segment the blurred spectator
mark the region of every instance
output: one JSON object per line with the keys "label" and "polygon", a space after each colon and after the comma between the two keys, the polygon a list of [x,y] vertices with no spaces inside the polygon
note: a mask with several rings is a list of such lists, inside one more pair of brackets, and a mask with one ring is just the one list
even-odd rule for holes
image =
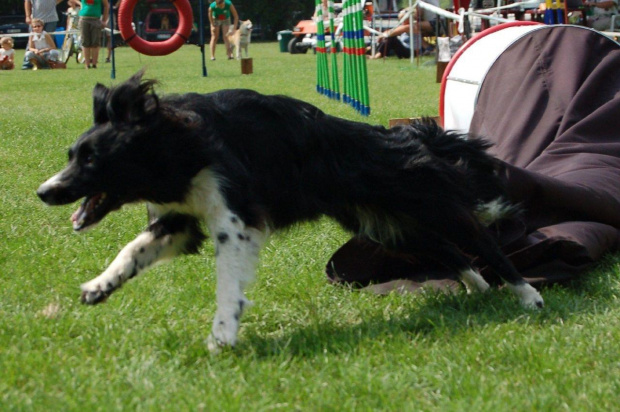
{"label": "blurred spectator", "polygon": [[0,40],[0,70],[10,70],[14,69],[14,58],[15,52],[13,48],[13,39],[10,37],[2,37]]}
{"label": "blurred spectator", "polygon": [[25,60],[29,61],[33,66],[33,68],[49,68],[49,61],[60,61],[60,52],[55,48],[55,43],[50,34],[43,30],[44,26],[44,22],[40,19],[34,18],[31,25],[32,32],[30,36],[25,56]]}
{"label": "blurred spectator", "polygon": [[[25,21],[30,27],[32,24],[32,19],[41,19],[44,23],[43,30],[49,33],[52,33],[56,30],[59,18],[56,9],[57,4],[61,3],[63,0],[24,0],[25,17]],[[29,69],[33,68],[32,64],[24,57],[22,69]]]}

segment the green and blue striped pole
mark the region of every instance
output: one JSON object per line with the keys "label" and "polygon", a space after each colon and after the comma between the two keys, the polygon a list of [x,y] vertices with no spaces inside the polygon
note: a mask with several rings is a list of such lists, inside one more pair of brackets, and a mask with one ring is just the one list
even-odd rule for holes
{"label": "green and blue striped pole", "polygon": [[353,47],[352,54],[354,62],[354,73],[353,77],[355,90],[355,98],[351,105],[360,113],[361,92],[360,81],[361,67],[359,51],[359,44],[360,32],[363,40],[363,26],[360,28],[360,21],[358,18],[358,13],[360,9],[359,1],[352,1],[352,33]]}
{"label": "green and blue striped pole", "polygon": [[[368,116],[370,112],[367,69],[364,37],[363,14],[364,0],[344,0],[342,12],[343,30],[343,83],[342,102],[350,105],[363,115]],[[337,82],[337,65],[336,59],[332,57],[332,75],[334,87],[333,94],[339,93],[339,86]],[[332,54],[335,54],[335,34],[330,21],[330,28],[332,32]],[[317,54],[321,46],[318,38]],[[317,66],[317,73],[321,70]]]}
{"label": "green and blue striped pole", "polygon": [[321,0],[316,0],[315,4],[316,6],[316,13],[315,11],[317,30],[317,43],[316,47],[317,57],[317,92],[329,96],[331,93],[329,83],[329,72],[326,52],[325,39],[325,33],[323,19],[323,9]]}
{"label": "green and blue striped pole", "polygon": [[352,8],[353,0],[345,0],[343,4],[343,24],[344,54],[344,87],[343,102],[346,104],[351,104],[355,98],[356,89],[354,83],[354,78],[353,39]]}
{"label": "green and blue striped pole", "polygon": [[366,70],[365,45],[364,40],[363,13],[363,1],[357,0],[351,0],[348,9],[348,36],[350,43],[348,53],[351,57],[351,61],[350,66],[351,70],[349,73],[350,77],[349,84],[351,85],[350,94],[350,99],[348,103],[363,115],[369,115],[370,111],[368,100],[368,80]]}
{"label": "green and blue striped pole", "polygon": [[332,79],[332,93],[331,97],[337,100],[340,100],[340,95],[338,74],[337,57],[337,48],[335,32],[334,19],[334,4],[333,0],[329,0],[328,3],[330,31],[331,37],[331,49]]}
{"label": "green and blue striped pole", "polygon": [[368,85],[366,54],[364,38],[363,13],[364,0],[358,0],[356,3],[355,14],[354,14],[356,29],[356,46],[357,72],[356,81],[357,79],[359,102],[356,109],[363,115],[367,117],[370,113]]}

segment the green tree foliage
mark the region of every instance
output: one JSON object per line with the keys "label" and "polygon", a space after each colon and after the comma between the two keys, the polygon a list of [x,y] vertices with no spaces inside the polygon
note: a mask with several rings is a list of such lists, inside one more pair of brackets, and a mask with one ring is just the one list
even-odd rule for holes
{"label": "green tree foliage", "polygon": [[24,14],[24,0],[3,0],[0,4],[0,15]]}

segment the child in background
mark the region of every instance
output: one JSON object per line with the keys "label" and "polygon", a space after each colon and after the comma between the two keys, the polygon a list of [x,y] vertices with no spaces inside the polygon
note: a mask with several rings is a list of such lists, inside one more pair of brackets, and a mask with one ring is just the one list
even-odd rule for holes
{"label": "child in background", "polygon": [[40,19],[32,19],[32,33],[30,36],[25,57],[29,61],[34,65],[34,68],[49,68],[49,61],[57,62],[60,61],[60,52],[56,49],[54,40],[52,39],[51,35],[43,30],[44,22]]}
{"label": "child in background", "polygon": [[2,37],[0,40],[0,70],[10,70],[14,69],[14,58],[15,52],[13,48],[13,39],[10,37]]}

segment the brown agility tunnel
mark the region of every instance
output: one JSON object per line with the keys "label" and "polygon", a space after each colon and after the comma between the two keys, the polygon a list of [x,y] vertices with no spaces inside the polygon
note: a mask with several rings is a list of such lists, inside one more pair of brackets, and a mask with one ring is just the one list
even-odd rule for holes
{"label": "brown agility tunnel", "polygon": [[[471,134],[484,136],[495,145],[491,150],[503,163],[502,172],[512,201],[522,205],[523,214],[489,228],[516,267],[529,282],[536,284],[556,283],[576,278],[606,254],[620,251],[620,70],[620,45],[596,31],[577,26],[541,26],[530,27],[508,42],[489,67],[477,67],[483,72],[472,96],[466,96],[460,101],[444,101],[440,115],[447,106],[457,112],[460,104],[473,105],[462,109],[474,113],[468,118],[455,121],[443,118],[446,128],[460,128],[466,123]],[[457,276],[448,272],[437,263],[405,255],[389,254],[376,244],[360,239],[352,239],[334,254],[327,264],[326,272],[331,281],[364,286],[371,284],[374,290],[384,292],[396,289],[415,289],[421,286],[458,287]],[[446,70],[442,83],[442,93],[446,92],[447,82],[457,79],[459,74]],[[466,44],[460,58],[468,57],[477,49]],[[504,27],[497,27],[478,36],[500,35]],[[481,267],[482,273],[491,283],[494,275]],[[458,94],[452,93],[450,99],[459,99]],[[459,118],[458,113],[451,113],[451,119]]]}

